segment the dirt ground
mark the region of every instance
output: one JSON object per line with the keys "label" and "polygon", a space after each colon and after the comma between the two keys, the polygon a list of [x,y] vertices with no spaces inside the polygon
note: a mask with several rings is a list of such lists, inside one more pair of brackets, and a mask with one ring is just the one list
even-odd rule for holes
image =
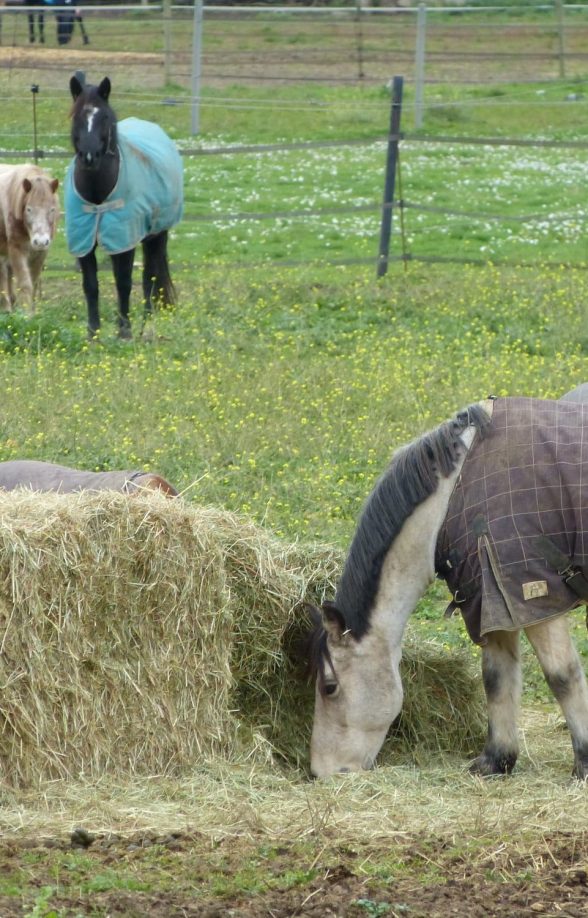
{"label": "dirt ground", "polygon": [[448,916],[588,916],[588,838],[564,833],[536,840],[523,850],[520,844],[511,847],[508,843],[459,844],[422,838],[378,839],[374,846],[341,847],[323,840],[270,844],[265,840],[230,838],[215,843],[203,836],[173,833],[165,836],[99,837],[93,839],[82,830],[68,839],[29,839],[3,843],[0,848],[0,918],[102,916],[135,918],[292,918],[299,915],[320,918],[378,918],[385,916],[444,918]]}

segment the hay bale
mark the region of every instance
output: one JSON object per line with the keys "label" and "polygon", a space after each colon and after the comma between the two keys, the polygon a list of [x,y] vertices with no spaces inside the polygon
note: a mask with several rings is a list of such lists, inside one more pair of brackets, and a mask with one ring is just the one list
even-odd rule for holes
{"label": "hay bale", "polygon": [[[235,514],[168,501],[157,493],[129,498],[113,493],[41,495],[25,491],[0,494],[0,764],[9,784],[31,784],[53,777],[179,773],[213,757],[271,756],[295,765],[307,765],[313,701],[312,687],[305,684],[294,648],[309,624],[301,610],[302,600],[318,601],[332,593],[341,568],[341,553],[328,547],[289,545]],[[392,759],[424,740],[434,750],[462,750],[484,718],[479,679],[463,658],[408,640],[404,652],[405,711],[388,753]]]}
{"label": "hay bale", "polygon": [[219,544],[209,526],[180,502],[169,502],[163,498],[130,500],[119,494],[36,495],[26,491],[0,494],[0,763],[10,783],[29,783],[49,777],[125,772],[160,773],[187,767],[202,757],[230,750],[233,739],[226,715],[231,685],[229,658],[232,626]]}

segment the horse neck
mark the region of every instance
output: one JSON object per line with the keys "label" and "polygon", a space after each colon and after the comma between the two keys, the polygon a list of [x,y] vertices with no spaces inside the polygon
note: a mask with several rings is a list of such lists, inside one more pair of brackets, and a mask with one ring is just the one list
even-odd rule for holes
{"label": "horse neck", "polygon": [[76,161],[74,173],[74,181],[77,192],[86,200],[94,204],[101,204],[113,190],[117,183],[120,165],[120,155],[118,151],[107,154],[102,158],[100,166],[97,170],[93,171],[85,169]]}
{"label": "horse neck", "polygon": [[469,427],[460,435],[466,448],[452,475],[441,479],[435,492],[418,506],[405,522],[388,553],[383,564],[375,602],[370,618],[370,628],[379,638],[388,642],[392,656],[400,657],[400,645],[408,619],[419,600],[435,577],[435,551],[438,535],[446,515],[450,498],[475,434],[475,428]]}

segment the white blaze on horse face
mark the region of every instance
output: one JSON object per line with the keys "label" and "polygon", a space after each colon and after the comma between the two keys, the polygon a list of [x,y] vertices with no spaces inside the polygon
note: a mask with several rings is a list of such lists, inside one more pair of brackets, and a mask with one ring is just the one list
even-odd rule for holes
{"label": "white blaze on horse face", "polygon": [[94,121],[95,117],[99,110],[98,107],[87,105],[84,109],[86,116],[87,129],[88,133],[92,132],[94,125]]}

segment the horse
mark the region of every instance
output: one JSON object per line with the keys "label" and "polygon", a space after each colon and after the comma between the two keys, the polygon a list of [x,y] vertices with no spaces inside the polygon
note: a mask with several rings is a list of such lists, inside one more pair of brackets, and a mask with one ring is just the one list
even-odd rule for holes
{"label": "horse", "polygon": [[159,474],[142,471],[117,470],[100,472],[81,470],[47,462],[32,460],[11,460],[0,463],[0,490],[12,491],[18,488],[27,488],[37,492],[49,492],[70,493],[84,491],[115,491],[130,495],[134,495],[148,491],[158,491],[170,498],[179,496],[177,490]]}
{"label": "horse", "polygon": [[19,301],[25,306],[33,308],[41,274],[50,245],[55,235],[59,213],[59,203],[56,193],[59,182],[34,164],[0,165],[0,307],[9,310]]}
{"label": "horse", "polygon": [[98,86],[86,85],[84,75],[78,71],[69,81],[73,104],[71,115],[71,139],[75,154],[67,172],[65,187],[66,232],[69,250],[79,261],[88,311],[88,335],[94,339],[100,328],[96,249],[99,243],[111,256],[118,301],[118,335],[127,339],[132,336],[129,309],[135,248],[141,241],[143,249],[143,290],[145,315],[151,313],[153,301],[173,306],[177,298],[170,274],[167,253],[168,230],[181,220],[183,205],[183,177],[181,157],[174,143],[157,124],[130,117],[119,123],[109,103],[111,84],[106,76]]}
{"label": "horse", "polygon": [[410,614],[435,576],[445,579],[453,597],[447,612],[460,611],[471,639],[482,647],[482,679],[487,700],[488,732],[482,752],[470,763],[470,771],[482,777],[512,773],[518,756],[518,712],[522,685],[519,644],[519,633],[524,630],[538,658],[548,685],[562,709],[571,736],[575,778],[588,778],[588,687],[580,659],[570,637],[566,612],[588,601],[588,447],[588,405],[585,385],[558,401],[514,397],[482,400],[400,449],[373,489],[360,516],[333,600],[311,609],[315,627],[310,635],[310,669],[315,678],[315,701],[310,753],[311,773],[317,777],[372,768],[389,729],[402,710],[403,690],[399,667],[403,634]]}

